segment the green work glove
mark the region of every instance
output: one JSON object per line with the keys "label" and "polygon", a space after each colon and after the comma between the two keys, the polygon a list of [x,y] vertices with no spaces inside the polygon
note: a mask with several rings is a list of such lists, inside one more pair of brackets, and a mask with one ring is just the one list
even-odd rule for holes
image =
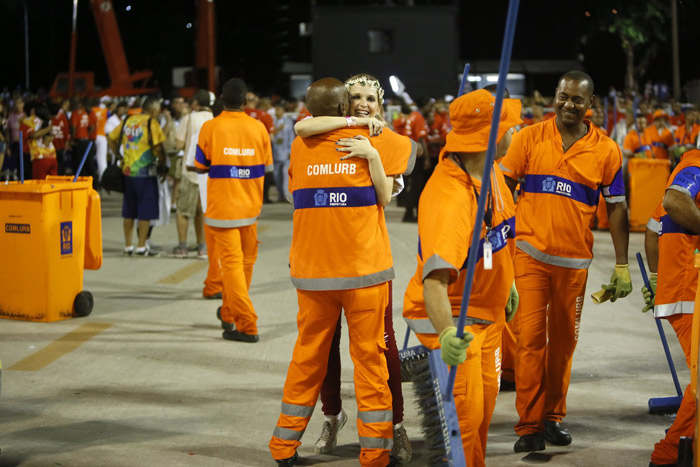
{"label": "green work glove", "polygon": [[601,285],[602,288],[612,294],[611,302],[615,302],[619,298],[625,297],[631,293],[632,287],[628,264],[620,265],[616,264],[610,280],[610,284],[606,285],[605,284]]}
{"label": "green work glove", "polygon": [[473,338],[473,334],[465,331],[463,338],[456,337],[457,329],[455,326],[450,326],[443,330],[439,337],[441,348],[441,359],[449,366],[455,366],[464,362],[466,358],[466,353],[470,343]]}
{"label": "green work glove", "polygon": [[506,315],[506,322],[510,322],[513,319],[518,308],[519,300],[519,295],[514,281],[510,291],[510,295],[505,309]]}
{"label": "green work glove", "polygon": [[657,273],[651,273],[649,277],[649,283],[651,290],[647,289],[644,285],[641,290],[644,298],[645,305],[642,310],[645,313],[654,307],[656,291],[657,279]]}

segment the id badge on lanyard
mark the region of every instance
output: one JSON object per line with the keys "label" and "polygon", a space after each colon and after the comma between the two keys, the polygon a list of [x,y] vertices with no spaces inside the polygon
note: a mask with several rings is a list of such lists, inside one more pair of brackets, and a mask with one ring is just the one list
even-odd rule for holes
{"label": "id badge on lanyard", "polygon": [[483,251],[483,262],[484,270],[491,270],[493,266],[493,260],[492,256],[493,250],[492,245],[489,240],[489,232],[488,229],[484,238]]}

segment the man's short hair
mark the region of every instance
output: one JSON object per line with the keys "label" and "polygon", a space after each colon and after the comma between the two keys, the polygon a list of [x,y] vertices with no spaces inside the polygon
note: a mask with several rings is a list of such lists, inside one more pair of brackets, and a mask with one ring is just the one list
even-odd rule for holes
{"label": "man's short hair", "polygon": [[202,107],[209,107],[210,103],[209,91],[202,89],[196,91],[193,97],[193,101],[198,105]]}
{"label": "man's short hair", "polygon": [[155,105],[159,104],[159,99],[155,97],[151,96],[144,98],[142,105],[141,106],[143,111],[146,112],[150,112]]}
{"label": "man's short hair", "polygon": [[561,76],[557,84],[557,89],[561,83],[564,79],[568,79],[579,82],[587,82],[587,88],[591,96],[595,95],[594,94],[594,84],[591,76],[584,72],[579,70],[573,70],[567,72]]}
{"label": "man's short hair", "polygon": [[[497,91],[497,84],[490,84],[486,86],[482,89],[486,90],[495,96]],[[510,94],[508,88],[507,90],[507,86],[504,90],[504,95],[503,97],[507,99],[510,98]]]}
{"label": "man's short hair", "polygon": [[124,107],[128,107],[128,102],[126,101],[118,101],[116,107],[119,108]]}
{"label": "man's short hair", "polygon": [[343,107],[347,104],[347,90],[343,82],[334,78],[323,78],[314,82],[307,88],[306,97],[306,104],[309,111],[314,117],[321,116],[342,116]]}
{"label": "man's short hair", "polygon": [[221,99],[225,107],[234,108],[242,107],[246,99],[247,87],[244,81],[238,78],[232,78],[225,83],[222,89]]}

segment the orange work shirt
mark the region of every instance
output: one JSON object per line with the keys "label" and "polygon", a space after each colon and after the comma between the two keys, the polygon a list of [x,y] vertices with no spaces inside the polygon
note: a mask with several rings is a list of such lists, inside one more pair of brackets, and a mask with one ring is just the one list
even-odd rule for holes
{"label": "orange work shirt", "polygon": [[272,155],[269,135],[263,124],[242,112],[223,111],[219,116],[204,123],[201,128],[195,157],[195,167],[201,169],[209,169],[207,188],[207,206],[205,214],[205,223],[213,227],[232,228],[256,224],[261,210],[263,199],[263,184],[265,172],[272,170]]}
{"label": "orange work shirt", "polygon": [[274,130],[274,122],[271,116],[267,112],[262,110],[249,108],[245,108],[245,113],[257,120],[263,123],[269,134]]}
{"label": "orange work shirt", "polygon": [[402,119],[396,119],[401,121],[395,127],[397,133],[408,137],[415,141],[418,141],[422,138],[427,137],[428,129],[425,119],[418,111],[414,111],[406,117]]}
{"label": "orange work shirt", "polygon": [[[470,177],[453,161],[443,154],[420,197],[418,215],[419,240],[416,271],[405,292],[403,315],[411,329],[417,333],[436,333],[427,316],[423,294],[423,281],[433,270],[446,269],[450,271],[448,294],[454,318],[459,316],[465,282],[467,261],[470,250],[478,202],[477,193],[481,196],[481,182]],[[494,323],[503,315],[514,279],[515,231],[515,207],[501,170],[495,165],[492,177],[492,213],[492,229],[487,232],[486,225],[482,226],[475,274],[467,314],[467,325],[483,322]],[[484,269],[483,250],[487,237],[492,247],[492,269]]]}
{"label": "orange work shirt", "polygon": [[[673,220],[660,203],[647,225],[652,230],[658,232],[658,241],[659,255],[657,283],[654,312],[655,318],[666,317],[677,314],[693,314],[698,275],[697,270],[694,266],[694,251],[700,248],[700,235],[684,228]],[[686,194],[692,198],[700,209],[700,151],[692,150],[685,153],[669,178],[666,190],[676,190]]]}
{"label": "orange work shirt", "polygon": [[669,159],[668,149],[674,144],[674,139],[672,133],[668,128],[664,128],[660,134],[658,130],[654,125],[650,125],[643,131],[644,140],[649,142],[652,147],[652,154],[654,159]]}
{"label": "orange work shirt", "polygon": [[652,157],[652,146],[646,139],[644,131],[642,134],[642,141],[640,141],[637,131],[633,129],[626,134],[623,144],[623,149],[631,152],[637,157]]}
{"label": "orange work shirt", "polygon": [[102,107],[93,107],[91,111],[91,116],[93,120],[94,124],[94,129],[95,135],[100,136],[105,136],[105,125],[107,120],[107,116],[108,112],[106,108]]}
{"label": "orange work shirt", "polygon": [[70,123],[73,130],[73,136],[75,140],[88,139],[90,136],[89,132],[90,122],[90,118],[88,113],[83,109],[76,109],[71,115]]}
{"label": "orange work shirt", "polygon": [[556,117],[525,128],[514,135],[506,156],[501,160],[500,165],[506,175],[516,180],[520,180],[521,194],[518,200],[516,215],[517,234],[516,247],[540,262],[575,269],[587,269],[592,259],[593,235],[589,228],[592,218],[596,212],[601,191],[607,203],[625,202],[625,191],[621,167],[622,157],[620,150],[615,142],[589,126],[587,133],[564,153],[561,135],[556,127]]}
{"label": "orange work shirt", "polygon": [[698,133],[700,133],[700,125],[694,122],[690,130],[684,125],[679,126],[674,135],[674,139],[676,144],[683,145],[696,145],[697,141]]}
{"label": "orange work shirt", "polygon": [[[369,136],[368,129],[348,128],[332,131],[307,138],[297,137],[292,144],[289,171],[289,189],[294,201],[293,234],[290,255],[290,273],[294,286],[303,290],[343,290],[361,288],[383,283],[394,278],[393,262],[383,207],[379,206],[370,174],[368,161],[361,158],[340,159],[344,154],[335,150],[338,139],[360,135]],[[407,175],[412,171],[417,145],[410,140],[385,129],[380,136],[371,138],[371,143],[378,150],[386,176]]]}

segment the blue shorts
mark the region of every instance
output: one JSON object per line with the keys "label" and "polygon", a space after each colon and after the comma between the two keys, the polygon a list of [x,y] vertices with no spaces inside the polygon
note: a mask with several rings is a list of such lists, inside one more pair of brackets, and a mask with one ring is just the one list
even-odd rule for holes
{"label": "blue shorts", "polygon": [[126,219],[151,220],[159,218],[159,199],[157,177],[136,177],[124,176],[124,191],[122,213],[122,217]]}

